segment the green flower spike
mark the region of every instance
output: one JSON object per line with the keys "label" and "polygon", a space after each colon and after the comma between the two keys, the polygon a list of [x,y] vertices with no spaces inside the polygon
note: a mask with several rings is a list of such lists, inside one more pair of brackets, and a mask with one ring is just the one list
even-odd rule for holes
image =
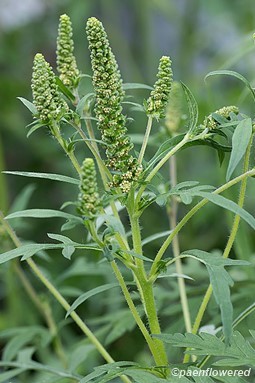
{"label": "green flower spike", "polygon": [[82,172],[80,186],[80,193],[78,197],[78,210],[81,215],[93,217],[99,210],[101,205],[98,190],[96,175],[96,170],[94,160],[91,158],[85,158],[82,165]]}
{"label": "green flower spike", "polygon": [[165,123],[166,127],[169,132],[169,133],[174,135],[179,129],[183,113],[182,87],[180,83],[178,82],[173,82],[172,85],[169,97],[169,100],[166,109],[166,118]]}
{"label": "green flower spike", "polygon": [[77,67],[76,60],[73,54],[74,46],[72,35],[73,35],[72,30],[72,24],[70,18],[65,14],[60,16],[60,20],[58,32],[57,45],[57,69],[60,74],[60,79],[64,85],[71,88],[76,88],[77,82],[79,75],[79,71]]}
{"label": "green flower spike", "polygon": [[165,116],[165,112],[166,106],[168,102],[170,92],[173,80],[173,73],[171,67],[172,62],[168,56],[163,56],[160,60],[158,69],[157,80],[151,93],[149,98],[146,103],[146,109],[147,115],[151,116],[157,119],[164,118]]}
{"label": "green flower spike", "polygon": [[[238,114],[239,112],[239,111],[238,107],[234,106],[226,106],[214,112],[214,113],[223,117],[229,120],[230,120],[230,115],[231,113]],[[215,120],[212,114],[208,115],[210,116],[205,117],[203,124],[204,127],[211,131],[212,130],[216,129],[220,124],[219,122]]]}
{"label": "green flower spike", "polygon": [[33,96],[33,102],[38,112],[38,116],[41,121],[47,124],[54,120],[59,120],[69,109],[67,104],[61,97],[58,91],[56,83],[55,76],[53,70],[42,54],[39,53],[35,55],[33,68],[32,81],[32,85],[31,85]]}
{"label": "green flower spike", "polygon": [[138,164],[137,160],[131,156],[130,151],[133,147],[127,134],[126,122],[126,118],[122,113],[122,108],[121,103],[124,97],[124,92],[122,86],[122,81],[116,60],[110,47],[107,35],[101,22],[93,17],[88,19],[86,30],[91,54],[91,59],[93,75],[93,83],[96,95],[96,104],[95,111],[98,122],[98,126],[102,135],[102,140],[105,144],[107,160],[106,164],[114,173],[113,180],[109,187],[120,187],[125,194],[129,191],[133,181],[137,180],[141,172],[141,168]]}

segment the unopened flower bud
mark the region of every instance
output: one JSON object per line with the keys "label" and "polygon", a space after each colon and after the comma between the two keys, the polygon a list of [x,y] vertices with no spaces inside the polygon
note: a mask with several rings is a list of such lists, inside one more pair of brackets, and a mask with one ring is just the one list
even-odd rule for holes
{"label": "unopened flower bud", "polygon": [[57,88],[55,77],[53,70],[42,54],[39,53],[35,55],[33,68],[32,81],[32,85],[31,85],[33,96],[33,102],[38,112],[38,116],[41,121],[47,124],[53,120],[57,120],[61,118],[68,110],[68,106],[66,102],[62,99],[60,94]]}
{"label": "unopened flower bud", "polygon": [[100,208],[100,199],[99,195],[96,174],[96,170],[94,160],[91,158],[86,158],[83,162],[82,168],[82,172],[80,186],[80,193],[78,197],[78,209],[81,215],[88,216],[92,217],[96,215]]}
{"label": "unopened flower bud", "polygon": [[74,88],[77,84],[77,80],[79,76],[79,71],[77,67],[76,60],[73,53],[74,47],[72,36],[73,36],[71,20],[66,14],[60,16],[60,20],[58,32],[57,45],[57,69],[60,74],[60,79],[66,87]]}
{"label": "unopened flower bud", "polygon": [[146,103],[146,110],[147,114],[157,119],[165,117],[165,112],[166,106],[168,102],[170,92],[173,79],[173,75],[171,67],[171,59],[167,56],[163,56],[160,60],[158,69],[157,80],[151,93],[149,98]]}

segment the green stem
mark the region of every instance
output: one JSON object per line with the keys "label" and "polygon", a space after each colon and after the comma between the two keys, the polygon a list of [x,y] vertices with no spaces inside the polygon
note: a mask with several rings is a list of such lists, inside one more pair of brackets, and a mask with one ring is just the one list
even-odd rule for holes
{"label": "green stem", "polygon": [[[77,314],[74,310],[70,315],[74,321],[87,337],[96,348],[105,360],[109,363],[115,362],[109,354],[103,346],[87,326]],[[62,295],[58,291],[48,279],[42,274],[40,270],[35,263],[30,257],[27,262],[35,274],[44,285],[56,299],[67,312],[71,307]]]}
{"label": "green stem", "polygon": [[[159,250],[153,263],[150,274],[151,277],[156,277],[158,265],[158,263],[162,258],[165,252],[168,248],[176,234],[178,234],[181,229],[193,216],[197,212],[210,201],[206,200],[208,199],[203,199],[189,211],[177,225],[170,235],[168,236]],[[253,170],[248,171],[233,179],[227,183],[223,185],[214,191],[213,194],[219,194],[246,178],[250,177],[255,175],[255,169],[251,169]]]}
{"label": "green stem", "polygon": [[[136,257],[136,264],[137,268],[134,273],[138,288],[149,324],[150,330],[152,334],[159,334],[161,333],[153,291],[153,285],[151,281],[148,281],[144,266],[144,261]],[[133,243],[133,247],[136,254],[142,255],[143,251],[142,250],[141,236],[139,224],[139,219],[134,212],[130,211],[129,213],[132,233]],[[157,339],[153,339],[153,347],[154,351],[153,354],[156,365],[167,365],[168,361],[165,349],[163,342]]]}
{"label": "green stem", "polygon": [[59,128],[57,125],[54,125],[53,128],[53,134],[54,136],[57,140],[62,148],[65,152],[69,158],[73,166],[79,175],[81,174],[81,168],[79,164],[73,151],[74,150],[68,151],[70,150],[67,150],[65,142],[61,135]]}
{"label": "green stem", "polygon": [[[111,265],[118,281],[120,285],[125,298],[129,308],[136,322],[146,341],[155,361],[159,361],[158,351],[156,347],[155,346],[155,340],[151,338],[151,337],[142,320],[134,304],[129,292],[122,275],[114,260],[113,262],[112,260]],[[162,360],[161,363],[162,365]]]}
{"label": "green stem", "polygon": [[[204,313],[210,300],[213,290],[211,284],[210,284],[206,292],[203,300],[201,304],[196,318],[192,330],[192,334],[197,334],[204,315]],[[240,220],[240,216],[236,213],[233,223],[230,235],[223,253],[223,258],[228,258],[232,247],[236,237],[239,226]],[[247,184],[247,176],[241,180],[240,192],[238,202],[238,206],[242,208],[244,204]],[[243,170],[244,174],[248,172],[249,166],[249,161],[252,142],[252,137],[247,148],[244,161]],[[185,362],[189,361],[189,357],[186,353]]]}
{"label": "green stem", "polygon": [[72,126],[75,128],[90,150],[91,152],[94,156],[97,162],[100,173],[101,176],[103,181],[107,183],[107,176],[110,180],[111,178],[111,174],[105,165],[102,159],[97,151],[94,146],[90,143],[88,138],[80,126],[76,124],[72,123]]}
{"label": "green stem", "polygon": [[151,116],[149,116],[147,125],[145,133],[144,138],[141,149],[139,155],[138,159],[138,163],[141,164],[143,159],[148,142],[152,125],[153,119]]}
{"label": "green stem", "polygon": [[[178,277],[178,281],[181,303],[185,326],[187,332],[191,332],[192,327],[188,302],[186,290],[185,281],[183,277]],[[168,206],[168,214],[170,227],[173,231],[177,224],[178,201],[174,195],[171,200],[171,205]],[[183,275],[182,262],[180,258],[180,248],[178,236],[177,234],[173,239],[172,246],[173,250],[173,254],[176,259],[176,271],[178,275]],[[169,162],[170,178],[172,187],[176,186],[177,182],[176,156],[172,156]]]}
{"label": "green stem", "polygon": [[144,181],[145,185],[142,186],[137,194],[137,196],[136,201],[139,202],[145,189],[146,189],[146,185],[150,182],[160,169],[170,158],[172,156],[188,142],[190,138],[188,134],[186,134],[184,138],[173,148],[165,155],[155,167],[149,174]]}
{"label": "green stem", "polygon": [[[78,315],[74,310],[70,315],[76,324],[94,345],[103,358],[109,363],[113,363],[114,359],[110,355],[100,342]],[[65,299],[54,286],[43,274],[35,263],[30,257],[26,261],[35,274],[42,283],[49,291],[67,312],[71,307]],[[13,230],[6,220],[5,221],[1,212],[0,218],[6,230],[16,247],[20,247],[21,243]],[[124,376],[121,376],[122,381],[125,383],[131,383],[128,377]]]}
{"label": "green stem", "polygon": [[4,158],[3,147],[1,141],[1,136],[0,138],[0,209],[5,213],[7,212],[8,206],[8,197],[7,186],[5,176],[2,172],[4,170],[5,170],[4,162]]}

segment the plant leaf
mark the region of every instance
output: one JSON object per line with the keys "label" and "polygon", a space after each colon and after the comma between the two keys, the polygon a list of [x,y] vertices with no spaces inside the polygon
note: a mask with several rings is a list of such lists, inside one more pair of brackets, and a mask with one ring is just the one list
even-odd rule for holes
{"label": "plant leaf", "polygon": [[71,177],[58,174],[50,173],[42,173],[32,172],[12,171],[5,171],[2,173],[8,174],[22,176],[36,178],[42,178],[49,179],[57,181],[65,182],[78,185],[80,182],[79,180]]}
{"label": "plant leaf", "polygon": [[238,215],[245,221],[255,230],[255,219],[252,215],[232,201],[220,195],[212,193],[205,192],[197,190],[193,190],[191,189],[186,191],[186,193],[191,195],[194,196],[199,196],[208,200],[213,203],[217,205],[233,212]]}
{"label": "plant leaf", "polygon": [[216,301],[220,308],[223,327],[223,332],[228,344],[232,333],[233,309],[230,294],[230,289],[229,287],[233,285],[233,280],[224,268],[225,266],[236,265],[249,265],[249,263],[245,261],[226,259],[219,255],[215,254],[211,254],[207,252],[199,250],[191,250],[181,253],[184,255],[188,254],[200,260],[205,264],[210,277],[210,281]]}
{"label": "plant leaf", "polygon": [[113,288],[118,287],[119,287],[119,284],[117,283],[112,283],[108,284],[102,285],[93,289],[92,289],[81,295],[75,300],[66,314],[66,318],[79,306],[83,303],[89,298],[95,295]]}
{"label": "plant leaf", "polygon": [[153,241],[163,237],[168,236],[171,232],[173,230],[169,230],[167,231],[161,232],[150,236],[142,240],[142,245],[145,245]]}
{"label": "plant leaf", "polygon": [[181,82],[186,98],[188,107],[189,115],[189,121],[188,132],[192,135],[195,131],[197,127],[198,115],[198,106],[196,101],[192,93],[188,87],[183,83]]}
{"label": "plant leaf", "polygon": [[31,113],[35,115],[36,114],[38,113],[37,109],[34,105],[33,103],[26,99],[22,97],[17,97],[30,111]]}
{"label": "plant leaf", "polygon": [[91,98],[96,95],[93,93],[89,93],[87,94],[83,97],[82,97],[78,103],[77,108],[76,106],[76,111],[79,116],[83,116],[83,112],[85,108],[86,104],[90,98]]}
{"label": "plant leaf", "polygon": [[230,178],[240,161],[243,157],[245,153],[251,137],[252,133],[252,122],[250,118],[240,121],[240,122],[235,129],[235,130],[232,137],[232,149],[229,163],[227,171],[226,179],[228,182]]}
{"label": "plant leaf", "polygon": [[56,76],[55,79],[56,79],[56,83],[59,89],[69,100],[73,101],[75,100],[75,96],[72,93],[63,83],[60,79],[60,78]]}
{"label": "plant leaf", "polygon": [[79,382],[80,381],[82,377],[79,375],[70,373],[70,372],[57,368],[51,367],[53,366],[46,365],[36,362],[33,361],[25,363],[21,362],[4,362],[0,361],[0,367],[12,367],[21,368],[25,370],[45,371],[61,377],[66,378],[73,379]]}
{"label": "plant leaf", "polygon": [[[0,255],[0,264],[8,261],[15,258],[22,256],[22,260],[24,260],[34,255],[38,252],[42,250],[58,249],[62,249],[71,245],[63,244],[27,244],[1,254]],[[99,250],[100,252],[100,249],[94,246],[87,245],[83,245],[79,244],[77,246],[74,242],[74,247],[81,248],[89,250]]]}
{"label": "plant leaf", "polygon": [[228,70],[218,70],[216,71],[212,71],[210,72],[206,75],[204,80],[212,76],[219,75],[226,75],[234,77],[242,81],[251,93],[255,101],[255,92],[248,80],[243,76],[237,72]]}
{"label": "plant leaf", "polygon": [[11,370],[6,372],[1,372],[0,375],[0,383],[5,383],[10,381],[10,379],[15,377],[22,373],[24,370],[25,372],[25,368],[15,368]]}
{"label": "plant leaf", "polygon": [[189,333],[183,334],[177,333],[172,335],[168,334],[153,335],[153,337],[160,339],[165,342],[171,344],[175,347],[188,348],[186,353],[196,355],[207,355],[216,356],[217,358],[222,357],[213,365],[222,366],[255,366],[255,351],[251,344],[238,332],[236,330],[230,340],[230,344],[226,345],[222,340],[215,335],[207,333],[201,333],[197,335]]}
{"label": "plant leaf", "polygon": [[145,84],[139,83],[123,83],[123,89],[125,90],[140,89],[144,89],[153,90],[153,87],[150,86]]}
{"label": "plant leaf", "polygon": [[10,219],[22,217],[39,218],[64,218],[66,219],[83,223],[83,221],[81,218],[71,214],[56,210],[48,209],[29,209],[27,210],[23,210],[18,212],[12,213],[5,217],[5,219]]}
{"label": "plant leaf", "polygon": [[37,121],[36,123],[32,125],[28,132],[26,137],[28,137],[26,138],[30,137],[30,135],[40,128],[45,126],[45,123],[42,123]]}

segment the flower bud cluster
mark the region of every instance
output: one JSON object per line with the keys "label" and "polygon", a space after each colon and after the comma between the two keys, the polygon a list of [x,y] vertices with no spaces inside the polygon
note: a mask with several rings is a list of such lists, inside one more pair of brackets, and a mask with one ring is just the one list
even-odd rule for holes
{"label": "flower bud cluster", "polygon": [[72,24],[70,18],[65,14],[60,16],[60,20],[58,32],[57,45],[57,69],[60,74],[60,79],[66,87],[74,88],[77,84],[77,80],[79,76],[79,70],[78,70],[75,57],[73,53],[74,47],[74,43],[72,38],[73,34],[72,29]]}
{"label": "flower bud cluster", "polygon": [[82,165],[82,172],[80,186],[80,192],[78,198],[78,209],[81,215],[88,216],[94,216],[98,211],[100,207],[100,197],[99,197],[97,181],[96,176],[96,170],[94,160],[91,158],[85,158]]}
{"label": "flower bud cluster", "polygon": [[[220,116],[229,120],[230,120],[230,115],[231,113],[238,114],[239,112],[239,111],[238,107],[234,106],[225,106],[220,109],[215,111],[214,113]],[[209,130],[213,130],[217,128],[220,124],[219,122],[215,120],[212,114],[211,114],[205,118],[203,122],[203,126],[207,128]]]}
{"label": "flower bud cluster", "polygon": [[45,123],[49,123],[53,120],[57,120],[63,116],[68,110],[68,106],[66,102],[62,99],[59,92],[57,88],[55,77],[53,70],[42,54],[39,53],[35,55],[33,68],[32,81],[32,85],[31,85],[33,96],[33,102],[37,110],[39,119]]}
{"label": "flower bud cluster", "polygon": [[122,81],[115,57],[110,47],[107,35],[101,22],[94,17],[88,19],[86,30],[91,54],[91,59],[93,75],[93,83],[96,95],[96,104],[95,111],[98,122],[98,126],[102,135],[102,141],[105,143],[107,160],[106,165],[114,172],[111,187],[120,187],[124,193],[129,192],[132,182],[137,179],[141,171],[136,159],[130,153],[133,146],[127,134],[126,121],[126,117],[123,115],[121,103],[124,97],[124,93],[122,85]]}
{"label": "flower bud cluster", "polygon": [[173,78],[173,73],[171,67],[171,59],[167,56],[163,56],[160,60],[158,69],[157,80],[151,93],[149,98],[146,103],[146,110],[147,114],[157,119],[164,118],[165,116],[165,109],[168,102],[170,92],[172,84]]}

